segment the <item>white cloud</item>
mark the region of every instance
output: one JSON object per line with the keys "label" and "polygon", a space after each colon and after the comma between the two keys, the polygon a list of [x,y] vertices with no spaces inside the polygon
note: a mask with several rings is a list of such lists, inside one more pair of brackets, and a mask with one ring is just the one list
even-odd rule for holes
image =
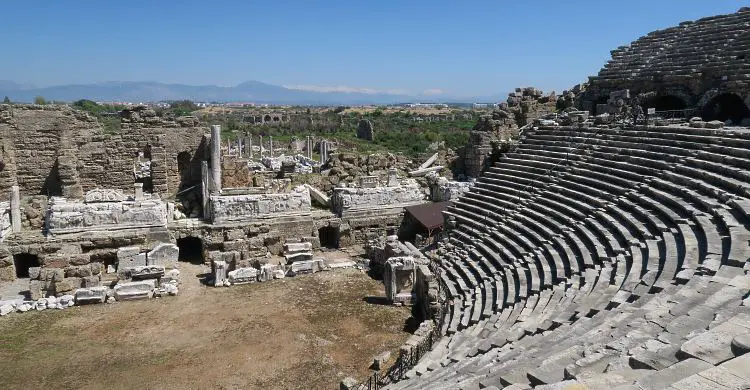
{"label": "white cloud", "polygon": [[303,91],[327,93],[331,93],[335,92],[340,93],[351,93],[374,94],[386,93],[387,94],[407,94],[406,91],[398,89],[380,90],[369,88],[363,88],[344,86],[331,86],[309,85],[284,85],[284,88]]}
{"label": "white cloud", "polygon": [[430,89],[424,90],[422,94],[426,96],[430,96],[443,94],[443,92],[441,89],[437,88],[434,88]]}

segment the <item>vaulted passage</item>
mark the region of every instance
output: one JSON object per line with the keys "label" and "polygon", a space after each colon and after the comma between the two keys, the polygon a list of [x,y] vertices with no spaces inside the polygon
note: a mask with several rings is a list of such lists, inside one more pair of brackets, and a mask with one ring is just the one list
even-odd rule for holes
{"label": "vaulted passage", "polygon": [[330,248],[334,249],[339,247],[339,235],[337,229],[329,226],[326,226],[318,229],[320,244],[323,247]]}
{"label": "vaulted passage", "polygon": [[22,253],[13,256],[14,263],[16,271],[16,278],[29,278],[29,268],[34,267],[40,267],[38,256],[27,253]]}
{"label": "vaulted passage", "polygon": [[661,96],[657,96],[646,100],[641,104],[644,109],[649,108],[654,108],[658,111],[662,111],[683,110],[687,107],[685,102],[681,98],[671,95],[665,95]]}
{"label": "vaulted passage", "polygon": [[750,111],[741,98],[734,94],[727,93],[718,96],[713,99],[704,107],[702,115],[704,120],[710,121],[713,120],[725,121],[730,120],[735,124],[740,124],[743,118],[750,117]]}
{"label": "vaulted passage", "polygon": [[196,237],[186,237],[184,238],[178,239],[176,243],[179,249],[179,261],[188,262],[194,264],[204,264],[203,251],[203,243],[201,239]]}

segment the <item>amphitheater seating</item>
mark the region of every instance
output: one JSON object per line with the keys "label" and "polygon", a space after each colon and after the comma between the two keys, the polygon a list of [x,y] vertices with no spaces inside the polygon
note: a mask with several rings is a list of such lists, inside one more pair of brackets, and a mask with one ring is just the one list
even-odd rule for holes
{"label": "amphitheater seating", "polygon": [[439,276],[449,305],[441,331],[446,335],[402,380],[390,386],[395,389],[512,389],[579,384],[592,388],[655,389],[721,388],[750,382],[750,356],[730,345],[734,336],[750,333],[750,131],[693,129],[688,127],[623,129],[545,127],[525,132],[517,148],[502,158],[445,214],[456,221],[443,245]]}

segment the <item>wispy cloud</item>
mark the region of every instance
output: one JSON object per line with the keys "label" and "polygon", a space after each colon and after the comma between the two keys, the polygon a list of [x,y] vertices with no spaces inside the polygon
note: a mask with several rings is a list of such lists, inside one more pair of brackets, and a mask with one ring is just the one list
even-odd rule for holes
{"label": "wispy cloud", "polygon": [[388,94],[394,94],[398,95],[407,94],[406,90],[396,89],[380,90],[376,89],[345,86],[332,86],[310,85],[284,85],[284,88],[311,92],[334,93],[334,92],[341,93],[351,93],[374,94],[379,94],[383,93]]}
{"label": "wispy cloud", "polygon": [[431,96],[443,94],[443,92],[441,89],[437,88],[431,88],[433,89],[428,89],[422,92],[423,95],[427,96]]}

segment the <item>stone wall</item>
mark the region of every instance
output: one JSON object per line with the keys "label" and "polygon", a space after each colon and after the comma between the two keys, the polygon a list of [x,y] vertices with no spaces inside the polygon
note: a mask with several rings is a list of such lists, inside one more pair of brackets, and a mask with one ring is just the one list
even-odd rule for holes
{"label": "stone wall", "polygon": [[169,118],[158,117],[154,111],[144,107],[137,107],[122,113],[122,131],[107,135],[95,118],[67,106],[49,105],[0,105],[0,199],[7,199],[10,187],[17,183],[22,196],[47,195],[79,198],[88,190],[96,188],[115,188],[130,192],[135,178],[134,167],[140,152],[151,162],[153,191],[171,198],[181,188],[200,183],[200,160],[204,159],[203,136],[206,131],[194,117]]}
{"label": "stone wall", "polygon": [[311,203],[309,192],[305,186],[300,186],[288,193],[231,195],[211,195],[210,200],[209,212],[210,220],[214,223],[221,223],[237,221],[245,221],[258,218],[269,218],[292,215],[302,215],[310,213]]}
{"label": "stone wall", "polygon": [[425,196],[421,188],[416,181],[410,179],[403,182],[400,186],[388,187],[362,188],[335,188],[331,200],[333,212],[340,216],[350,212],[392,208],[401,208],[420,203],[424,200]]}

